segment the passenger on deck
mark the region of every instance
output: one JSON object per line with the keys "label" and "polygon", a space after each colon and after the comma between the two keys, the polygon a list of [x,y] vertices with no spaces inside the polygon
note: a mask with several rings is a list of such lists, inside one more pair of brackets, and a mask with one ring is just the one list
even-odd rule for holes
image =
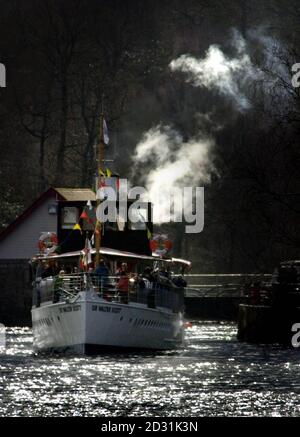
{"label": "passenger on deck", "polygon": [[146,267],[142,276],[142,277],[146,279],[150,282],[154,282],[155,278],[153,274],[153,272],[151,268],[150,267]]}
{"label": "passenger on deck", "polygon": [[120,275],[120,277],[117,284],[118,291],[120,292],[121,296],[121,301],[125,303],[128,303],[129,282],[129,278],[123,270]]}
{"label": "passenger on deck", "polygon": [[159,274],[161,277],[168,278],[169,280],[170,276],[170,272],[169,269],[162,268],[159,270]]}
{"label": "passenger on deck", "polygon": [[117,276],[121,276],[124,272],[126,276],[126,273],[127,275],[128,269],[127,263],[122,263],[120,268],[117,270],[116,274]]}
{"label": "passenger on deck", "polygon": [[173,284],[169,278],[165,269],[162,268],[156,272],[156,276],[157,288],[160,289],[169,289]]}
{"label": "passenger on deck", "polygon": [[52,266],[48,263],[44,266],[44,268],[42,272],[41,276],[43,279],[51,276],[54,276],[54,274]]}
{"label": "passenger on deck", "polygon": [[58,302],[60,297],[61,291],[63,287],[63,278],[65,274],[65,270],[61,269],[63,270],[60,270],[58,276],[55,277],[54,282],[54,288],[53,299],[53,303],[54,303]]}
{"label": "passenger on deck", "polygon": [[104,261],[102,261],[104,260],[100,261],[99,265],[95,270],[95,274],[101,276],[109,276],[109,270]]}
{"label": "passenger on deck", "polygon": [[177,276],[172,279],[172,283],[173,282],[175,286],[182,288],[185,288],[187,286],[187,282],[184,280],[182,276]]}
{"label": "passenger on deck", "polygon": [[94,273],[96,280],[97,278],[100,287],[100,291],[103,291],[103,288],[107,287],[108,283],[108,277],[110,273],[108,268],[103,260],[101,261],[100,262],[98,268],[97,266]]}

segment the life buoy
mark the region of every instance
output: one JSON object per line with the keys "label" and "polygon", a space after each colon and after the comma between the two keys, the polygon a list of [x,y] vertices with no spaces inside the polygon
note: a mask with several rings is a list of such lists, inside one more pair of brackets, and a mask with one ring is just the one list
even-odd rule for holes
{"label": "life buoy", "polygon": [[153,238],[150,242],[150,247],[153,253],[160,256],[165,256],[172,248],[172,243],[169,239],[167,235],[157,235],[153,237]]}
{"label": "life buoy", "polygon": [[39,239],[38,244],[39,251],[42,253],[46,253],[48,254],[53,252],[57,246],[58,244],[58,239],[56,234],[52,232],[46,232],[42,233]]}

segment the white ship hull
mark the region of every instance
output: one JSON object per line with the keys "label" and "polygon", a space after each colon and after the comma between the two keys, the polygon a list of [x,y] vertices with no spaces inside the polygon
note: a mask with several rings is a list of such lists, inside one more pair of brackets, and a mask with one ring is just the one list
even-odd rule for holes
{"label": "white ship hull", "polygon": [[81,353],[93,353],[112,348],[146,349],[159,350],[173,349],[183,342],[184,328],[182,312],[176,313],[164,308],[149,308],[145,305],[134,303],[124,304],[116,302],[109,302],[99,297],[92,291],[81,292],[70,302],[46,303],[32,309],[32,316],[35,351],[57,351]]}

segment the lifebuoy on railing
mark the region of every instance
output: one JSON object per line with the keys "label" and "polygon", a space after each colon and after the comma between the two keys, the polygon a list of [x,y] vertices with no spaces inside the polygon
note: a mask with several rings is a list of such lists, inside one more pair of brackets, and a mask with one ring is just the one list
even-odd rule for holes
{"label": "lifebuoy on railing", "polygon": [[150,247],[153,253],[160,256],[164,256],[168,254],[172,248],[172,242],[168,237],[167,235],[155,235],[150,242]]}

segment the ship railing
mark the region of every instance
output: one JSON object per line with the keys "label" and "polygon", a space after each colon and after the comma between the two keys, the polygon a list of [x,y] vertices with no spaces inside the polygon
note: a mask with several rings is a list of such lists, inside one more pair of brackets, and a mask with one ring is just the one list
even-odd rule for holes
{"label": "ship railing", "polygon": [[51,300],[55,302],[74,297],[80,292],[84,292],[88,290],[93,290],[100,297],[116,300],[122,294],[122,296],[127,293],[122,293],[122,291],[118,289],[118,282],[121,277],[113,276],[100,276],[94,273],[76,273],[74,274],[61,274],[55,277],[51,277],[38,281],[36,288],[41,297],[40,301],[45,302]]}
{"label": "ship railing", "polygon": [[159,282],[150,282],[146,279],[130,275],[126,276],[101,276],[90,272],[88,273],[60,274],[61,275],[36,280],[35,285],[35,292],[33,298],[33,304],[37,306],[47,302],[52,302],[54,303],[74,298],[80,292],[84,292],[88,290],[92,290],[100,297],[108,301],[123,303],[127,304],[131,302],[144,305],[150,308],[155,308],[159,307],[168,308],[174,311],[179,311],[183,306],[183,289],[172,285],[171,281]]}
{"label": "ship railing", "polygon": [[52,276],[45,278],[37,278],[34,284],[33,305],[38,306],[42,303],[49,302],[57,302],[67,297],[71,298],[75,296],[79,291],[82,291],[82,281],[79,275],[59,275],[57,276]]}
{"label": "ship railing", "polygon": [[183,307],[183,289],[177,287],[171,284],[171,280],[167,283],[150,282],[145,279],[131,276],[103,276],[88,272],[90,273],[62,274],[57,276],[43,281],[40,296],[40,302],[52,301],[57,302],[74,297],[80,292],[92,290],[100,297],[108,301],[123,303],[127,304],[131,302],[144,305],[150,308],[164,307],[177,311]]}
{"label": "ship railing", "polygon": [[142,285],[139,281],[132,284],[130,291],[129,297],[131,302],[141,303],[151,308],[159,308],[157,307],[167,308],[176,312],[183,309],[184,305],[184,294],[183,289],[175,286],[171,282],[165,283],[142,281]]}

